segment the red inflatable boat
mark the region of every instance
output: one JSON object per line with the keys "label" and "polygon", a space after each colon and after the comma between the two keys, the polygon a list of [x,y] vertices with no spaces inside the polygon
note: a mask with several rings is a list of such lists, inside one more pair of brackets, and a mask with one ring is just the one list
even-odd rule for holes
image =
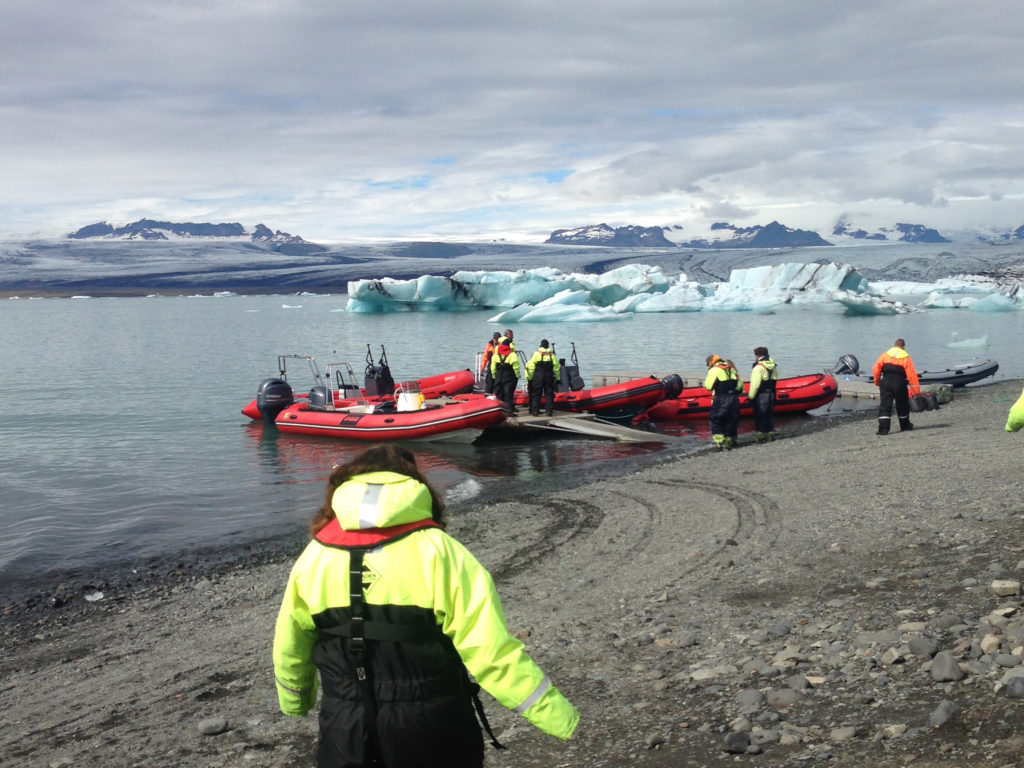
{"label": "red inflatable boat", "polygon": [[[321,374],[313,356],[283,355],[278,357],[279,377],[264,380],[259,386],[257,396],[241,409],[242,414],[254,420],[274,421],[277,414],[284,408],[309,398],[309,392],[295,393],[288,382],[287,360],[300,360],[307,363],[312,374],[317,397],[324,403],[324,393],[329,386],[332,390],[334,407],[339,408],[357,404],[358,400],[373,401],[393,400],[397,386],[392,378],[383,351],[380,362],[375,364],[369,355],[363,387],[357,386],[351,366],[346,363],[332,363],[327,366],[326,374]],[[408,389],[418,389],[425,399],[437,399],[471,391],[475,380],[473,372],[465,369],[430,376],[400,384]]]}
{"label": "red inflatable boat", "polygon": [[[776,384],[776,400],[774,410],[775,414],[784,413],[805,412],[829,404],[836,397],[838,385],[832,373],[823,372],[798,377],[779,379]],[[646,410],[640,418],[658,421],[668,421],[707,417],[711,409],[712,393],[702,387],[690,387],[682,390],[677,397],[667,398]],[[753,409],[745,394],[740,396],[741,417],[753,416]],[[749,381],[743,384],[744,394],[749,390]]]}
{"label": "red inflatable boat", "polygon": [[284,433],[312,435],[352,440],[375,441],[410,440],[472,442],[488,427],[501,423],[505,420],[507,412],[503,404],[492,397],[435,404],[422,404],[415,410],[399,410],[403,400],[400,396],[398,403],[382,401],[341,407],[313,407],[307,402],[289,405],[274,419],[278,430]]}
{"label": "red inflatable boat", "polygon": [[[554,399],[554,410],[593,414],[609,420],[632,420],[653,405],[682,390],[682,382],[678,375],[672,374],[661,379],[652,376],[594,388],[574,391],[556,392]],[[518,389],[515,401],[517,408],[529,409],[529,396],[527,392]],[[546,406],[542,397],[541,408]]]}

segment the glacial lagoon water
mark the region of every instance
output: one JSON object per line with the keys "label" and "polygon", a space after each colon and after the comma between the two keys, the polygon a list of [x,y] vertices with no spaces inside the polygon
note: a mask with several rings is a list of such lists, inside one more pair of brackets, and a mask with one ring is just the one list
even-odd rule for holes
{"label": "glacial lagoon water", "polygon": [[[344,312],[346,296],[299,296],[24,299],[0,301],[0,375],[3,403],[0,426],[4,460],[0,466],[0,581],[73,568],[94,567],[259,540],[304,528],[321,497],[323,482],[332,465],[360,447],[316,438],[288,437],[252,423],[239,413],[262,379],[275,374],[278,354],[314,355],[320,363],[348,361],[361,379],[368,343],[375,357],[384,344],[396,380],[468,367],[496,327],[486,322],[493,312],[412,313],[365,315]],[[531,351],[543,336],[564,357],[575,343],[582,375],[589,385],[596,373],[629,370],[641,373],[701,371],[708,352],[730,356],[747,369],[752,347],[767,344],[785,376],[831,368],[842,354],[853,353],[865,368],[898,336],[904,337],[920,369],[936,370],[976,358],[1000,361],[999,379],[1024,377],[1020,352],[1024,312],[988,314],[963,310],[936,310],[892,317],[848,317],[838,305],[780,306],[771,312],[701,312],[637,315],[600,323],[524,324],[516,328],[519,348]],[[695,449],[704,439],[691,426],[676,427],[676,443],[631,445],[584,439],[550,439],[453,447],[421,444],[414,447],[430,479],[455,502],[504,485],[517,493],[567,482],[583,468],[591,472]],[[818,419],[858,404],[839,400]]]}

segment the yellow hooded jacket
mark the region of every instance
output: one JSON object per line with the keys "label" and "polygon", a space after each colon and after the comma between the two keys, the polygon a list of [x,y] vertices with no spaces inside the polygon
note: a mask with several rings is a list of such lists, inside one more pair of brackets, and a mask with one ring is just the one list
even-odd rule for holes
{"label": "yellow hooded jacket", "polygon": [[1024,428],[1024,390],[1018,399],[1010,409],[1007,422],[1004,429],[1008,432],[1016,432]]}
{"label": "yellow hooded jacket", "polygon": [[[309,543],[292,568],[276,623],[273,656],[280,708],[287,715],[304,716],[315,703],[318,680],[314,658],[324,662],[335,678],[349,661],[335,658],[347,645],[329,646],[332,642],[319,631],[349,608],[349,552],[354,546],[363,549],[363,595],[372,617],[401,614],[432,624],[448,639],[471,676],[493,697],[547,733],[567,740],[578,724],[578,713],[525,651],[522,642],[509,634],[500,601],[489,573],[463,545],[432,524],[430,489],[412,478],[392,472],[375,472],[354,477],[336,490],[332,505],[337,517]],[[339,681],[332,678],[332,688],[340,690],[346,683],[342,674]],[[323,709],[327,707],[328,691],[326,677]],[[321,665],[321,677],[328,674]]]}

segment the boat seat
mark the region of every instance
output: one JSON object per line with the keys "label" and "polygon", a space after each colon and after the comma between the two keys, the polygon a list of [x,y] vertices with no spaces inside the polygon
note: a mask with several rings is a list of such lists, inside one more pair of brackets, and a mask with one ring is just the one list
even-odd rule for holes
{"label": "boat seat", "polygon": [[353,414],[371,414],[375,412],[375,409],[373,405],[357,405],[355,406],[351,406],[344,409],[347,412]]}
{"label": "boat seat", "polygon": [[390,401],[383,401],[381,402],[367,403],[350,406],[337,409],[348,413],[360,415],[386,413],[392,413],[396,411],[395,403]]}

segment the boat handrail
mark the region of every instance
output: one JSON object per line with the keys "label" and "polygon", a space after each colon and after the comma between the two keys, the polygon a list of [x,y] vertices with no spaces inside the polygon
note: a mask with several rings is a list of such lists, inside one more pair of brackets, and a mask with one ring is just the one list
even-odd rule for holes
{"label": "boat handrail", "polygon": [[[326,390],[327,397],[325,406],[326,410],[335,410],[335,393],[339,399],[346,399],[347,394],[352,394],[358,397],[362,395],[362,390],[355,382],[355,374],[351,365],[347,362],[333,362],[327,364],[325,368]],[[355,390],[351,393],[347,390]]]}
{"label": "boat handrail", "polygon": [[307,362],[314,379],[315,385],[323,385],[322,377],[315,359],[313,356],[307,355],[288,354],[284,355],[278,355],[278,369],[280,377],[287,382],[287,360],[301,360]]}

